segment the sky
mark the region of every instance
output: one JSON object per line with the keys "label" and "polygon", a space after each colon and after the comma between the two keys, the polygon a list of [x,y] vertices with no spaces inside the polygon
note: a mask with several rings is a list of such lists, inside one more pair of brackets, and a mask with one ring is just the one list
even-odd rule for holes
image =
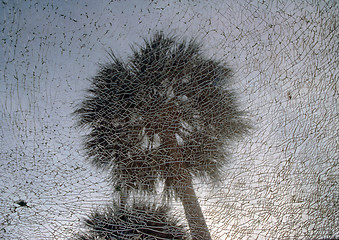
{"label": "sky", "polygon": [[[336,22],[338,10],[335,1],[254,1],[246,0],[229,3],[225,1],[60,1],[4,1],[0,3],[1,38],[0,57],[0,170],[0,239],[65,239],[80,230],[82,218],[94,208],[112,200],[111,189],[98,171],[88,164],[81,144],[83,132],[76,128],[71,114],[82,99],[85,91],[90,85],[89,79],[96,74],[99,64],[109,62],[107,51],[111,50],[125,60],[131,52],[130,45],[139,44],[158,30],[184,38],[195,38],[202,42],[206,55],[225,61],[233,70],[233,88],[239,96],[239,102],[255,126],[251,134],[232,147],[233,159],[225,168],[224,180],[222,185],[196,183],[205,216],[214,239],[293,239],[339,237],[338,220],[338,139],[338,104],[337,35]],[[30,208],[20,208],[14,202],[21,199],[26,200]]]}

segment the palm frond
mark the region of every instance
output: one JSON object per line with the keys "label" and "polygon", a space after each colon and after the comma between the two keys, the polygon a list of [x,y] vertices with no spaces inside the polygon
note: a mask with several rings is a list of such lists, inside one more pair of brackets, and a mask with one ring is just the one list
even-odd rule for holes
{"label": "palm frond", "polygon": [[132,207],[122,208],[115,204],[112,206],[108,206],[101,210],[94,211],[89,217],[84,220],[85,226],[85,232],[77,235],[75,239],[82,240],[102,239],[105,240],[126,240],[131,239],[164,240],[166,239],[181,240],[187,239],[187,230],[184,226],[180,224],[180,220],[174,217],[170,216],[169,208],[165,206],[158,206],[141,203],[134,203]]}

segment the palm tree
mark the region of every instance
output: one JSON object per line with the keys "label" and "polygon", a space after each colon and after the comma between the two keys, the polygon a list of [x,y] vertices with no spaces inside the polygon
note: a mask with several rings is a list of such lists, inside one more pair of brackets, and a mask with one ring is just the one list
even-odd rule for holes
{"label": "palm tree", "polygon": [[134,203],[132,207],[125,207],[121,208],[118,204],[113,204],[113,206],[108,206],[100,211],[95,211],[87,218],[85,220],[86,233],[78,234],[74,239],[81,240],[93,240],[97,239],[108,240],[125,240],[136,239],[141,240],[145,239],[150,240],[163,240],[167,239],[178,240],[185,240],[187,235],[186,230],[183,226],[179,224],[179,219],[170,216],[168,207],[164,206],[158,207],[154,205],[139,203]]}
{"label": "palm tree", "polygon": [[91,129],[86,138],[85,148],[92,163],[100,168],[109,170],[112,182],[121,189],[123,202],[128,198],[128,193],[132,190],[149,193],[153,193],[160,182],[164,183],[167,198],[173,196],[182,202],[193,240],[200,239],[211,239],[206,223],[193,187],[193,177],[219,180],[222,166],[228,161],[229,153],[225,152],[225,147],[248,131],[249,126],[244,118],[244,113],[238,109],[234,93],[227,89],[230,82],[231,72],[222,62],[206,57],[202,53],[202,46],[193,40],[187,41],[165,35],[158,31],[150,40],[145,40],[143,45],[132,49],[133,53],[126,62],[111,54],[112,63],[100,66],[100,70],[92,80],[92,86],[88,91],[88,95],[76,112],[79,117],[79,125]]}

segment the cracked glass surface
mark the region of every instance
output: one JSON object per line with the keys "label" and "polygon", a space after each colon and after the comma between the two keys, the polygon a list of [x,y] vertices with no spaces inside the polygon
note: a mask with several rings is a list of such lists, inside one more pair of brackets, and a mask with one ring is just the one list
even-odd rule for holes
{"label": "cracked glass surface", "polygon": [[[214,59],[225,64],[232,72],[228,85],[252,126],[249,132],[227,145],[228,161],[221,167],[218,181],[214,178],[194,178],[193,186],[212,239],[330,239],[339,237],[338,210],[338,60],[337,3],[333,1],[242,1],[230,3],[223,1],[64,1],[4,1],[0,2],[1,19],[0,98],[0,239],[71,239],[78,234],[90,235],[85,219],[108,210],[104,207],[119,199],[125,185],[112,185],[109,172],[93,166],[84,148],[84,137],[91,129],[78,129],[73,113],[85,98],[87,89],[91,89],[91,81],[98,73],[100,65],[111,62],[111,53],[127,63],[130,56],[158,31],[177,36],[179,40],[194,39],[201,44],[201,51],[206,59]],[[205,116],[191,108],[187,112],[194,119],[178,122],[174,139],[178,148],[184,148],[186,140]],[[140,133],[143,151],[161,148],[163,133],[155,130],[160,127],[154,122],[149,127],[141,128]],[[178,231],[189,228],[180,199],[170,197],[164,202],[170,207],[168,223],[179,224]],[[175,98],[179,105],[191,100],[189,93],[177,94],[174,88],[161,88],[161,82],[158,89],[167,89],[161,93],[170,103]],[[158,204],[163,202],[162,189],[166,188],[166,182],[159,181],[155,186],[155,192],[146,197],[148,202]],[[134,190],[128,197],[128,204],[145,201],[145,196]],[[155,108],[147,122],[156,119],[169,122],[172,115],[156,113]],[[137,205],[146,213],[145,218],[159,212],[153,206]],[[219,78],[217,73],[209,86],[216,87]],[[142,121],[138,112],[131,115],[135,122]],[[189,77],[180,79],[183,85],[190,83]],[[127,212],[135,217],[135,208]],[[204,169],[200,164],[196,169]]]}

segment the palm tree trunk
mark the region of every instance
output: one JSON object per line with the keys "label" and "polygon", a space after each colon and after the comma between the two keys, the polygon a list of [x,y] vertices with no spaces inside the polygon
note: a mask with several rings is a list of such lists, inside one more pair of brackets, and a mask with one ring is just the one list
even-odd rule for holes
{"label": "palm tree trunk", "polygon": [[179,196],[182,202],[184,208],[187,221],[191,232],[192,240],[212,240],[206,223],[200,206],[192,184],[192,179],[190,176],[185,178],[186,180],[184,184],[181,194]]}
{"label": "palm tree trunk", "polygon": [[171,150],[171,154],[173,158],[177,160],[176,168],[177,176],[175,187],[177,193],[183,205],[185,211],[185,215],[190,229],[192,240],[212,240],[206,223],[199,203],[193,187],[191,174],[185,169],[185,165],[183,159],[184,157],[181,151],[175,136],[173,133],[168,133],[165,141],[164,142]]}

